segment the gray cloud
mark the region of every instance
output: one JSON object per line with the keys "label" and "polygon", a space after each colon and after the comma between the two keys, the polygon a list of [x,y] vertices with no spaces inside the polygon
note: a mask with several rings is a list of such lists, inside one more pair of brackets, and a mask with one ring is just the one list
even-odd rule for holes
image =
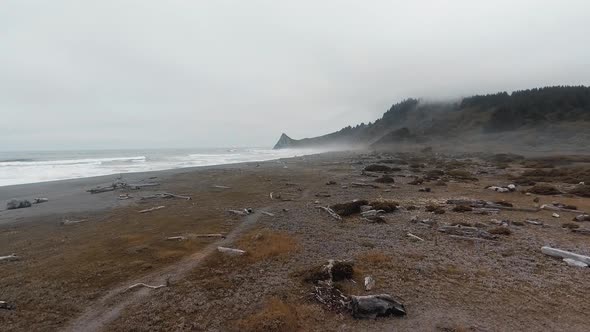
{"label": "gray cloud", "polygon": [[590,24],[590,4],[586,1],[381,1],[143,1],[33,1],[4,1],[0,15],[0,114],[0,138],[4,148],[44,149],[77,148],[226,146],[271,146],[283,130],[296,138],[323,134],[345,126],[374,120],[394,102],[407,97],[450,98],[473,94],[560,84],[590,84],[590,45],[586,42]]}

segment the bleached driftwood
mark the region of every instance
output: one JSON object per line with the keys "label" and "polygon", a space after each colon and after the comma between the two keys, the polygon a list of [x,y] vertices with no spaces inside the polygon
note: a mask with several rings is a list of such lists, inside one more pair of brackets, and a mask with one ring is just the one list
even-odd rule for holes
{"label": "bleached driftwood", "polygon": [[223,247],[219,246],[221,247],[217,247],[217,250],[222,253],[232,255],[243,255],[247,252],[246,251],[238,249]]}
{"label": "bleached driftwood", "polygon": [[218,185],[214,185],[211,187],[219,189],[230,189],[232,188],[228,186]]}
{"label": "bleached driftwood", "polygon": [[583,214],[584,212],[579,210],[569,209],[547,204],[542,204],[544,205],[541,205],[540,209],[544,210],[555,211],[564,212],[581,213]]}
{"label": "bleached driftwood", "polygon": [[234,214],[242,216],[245,216],[249,214],[249,213],[246,209],[242,210],[237,210],[231,209],[229,210],[228,211],[228,212]]}
{"label": "bleached driftwood", "polygon": [[174,236],[172,237],[167,237],[166,240],[170,240],[173,241],[171,240],[183,241],[187,238],[183,236]]}
{"label": "bleached driftwood", "polygon": [[541,209],[537,208],[530,208],[512,207],[499,204],[488,201],[476,199],[450,199],[445,203],[449,204],[460,205],[465,205],[469,206],[473,208],[484,208],[493,209],[514,211],[529,212],[537,212]]}
{"label": "bleached driftwood", "polygon": [[272,217],[276,216],[274,214],[266,211],[262,211],[261,213],[268,216]]}
{"label": "bleached driftwood", "polygon": [[364,286],[366,291],[369,291],[373,289],[375,285],[375,280],[372,276],[368,276],[364,278]]}
{"label": "bleached driftwood", "polygon": [[151,208],[138,211],[140,213],[146,213],[158,210],[165,208],[165,206],[159,206]]}
{"label": "bleached driftwood", "polygon": [[33,200],[33,204],[38,204],[47,202],[50,200],[47,198],[36,198],[34,199]]}
{"label": "bleached driftwood", "polygon": [[538,221],[534,220],[525,220],[526,223],[534,225],[543,225],[543,222]]}
{"label": "bleached driftwood", "polygon": [[67,219],[59,223],[62,225],[71,225],[84,222],[88,220],[84,219],[80,220],[69,220]]}
{"label": "bleached driftwood", "polygon": [[133,189],[140,189],[146,187],[151,187],[158,186],[161,184],[159,183],[143,183],[141,184],[126,184],[122,186],[122,188]]}
{"label": "bleached driftwood", "polygon": [[339,215],[334,211],[330,208],[329,207],[325,207],[319,206],[318,208],[323,210],[327,212],[331,217],[337,220],[342,220],[342,217]]}
{"label": "bleached driftwood", "polygon": [[411,233],[407,233],[407,236],[411,238],[412,239],[419,241],[423,241],[425,240]]}
{"label": "bleached driftwood", "polygon": [[541,248],[542,253],[543,253],[550,256],[560,258],[567,258],[571,259],[588,264],[590,265],[590,257],[559,249],[548,247],[550,246],[545,246]]}
{"label": "bleached driftwood", "polygon": [[587,268],[589,265],[583,262],[578,261],[570,258],[564,258],[563,260],[567,265],[575,267],[582,267]]}
{"label": "bleached driftwood", "polygon": [[0,256],[0,261],[13,261],[18,260],[21,258],[14,253],[9,255],[4,256]]}
{"label": "bleached driftwood", "polygon": [[379,186],[374,184],[368,183],[353,182],[352,184],[351,182],[351,186],[358,187],[370,187],[376,189],[380,188]]}
{"label": "bleached driftwood", "polygon": [[387,294],[381,294],[377,295],[357,296],[351,296],[351,305],[353,318],[364,318],[375,319],[376,317],[380,317],[393,315],[398,316],[402,316],[406,315],[405,307],[391,296]]}
{"label": "bleached driftwood", "polygon": [[173,198],[178,198],[188,200],[189,200],[193,199],[189,196],[179,195],[171,193],[165,192],[167,193],[157,193],[153,195],[141,197],[142,200],[160,198],[166,199]]}
{"label": "bleached driftwood", "polygon": [[165,284],[154,286],[143,283],[137,283],[132,285],[127,288],[127,291],[131,290],[135,288],[142,287],[144,287],[152,289],[158,289],[166,286]]}
{"label": "bleached driftwood", "polygon": [[581,222],[586,221],[590,221],[590,215],[586,214],[582,214],[573,218],[574,221]]}

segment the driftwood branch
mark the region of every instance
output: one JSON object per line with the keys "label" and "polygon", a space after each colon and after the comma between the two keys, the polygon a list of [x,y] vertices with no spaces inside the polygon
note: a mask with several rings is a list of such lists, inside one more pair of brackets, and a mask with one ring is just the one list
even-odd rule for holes
{"label": "driftwood branch", "polygon": [[479,229],[475,227],[466,227],[458,225],[459,226],[443,226],[438,228],[438,231],[452,235],[480,238],[491,239],[495,239],[496,237],[486,231]]}
{"label": "driftwood branch", "polygon": [[327,212],[331,217],[337,220],[342,220],[342,217],[339,215],[334,211],[330,208],[329,207],[325,207],[319,206],[318,208],[323,210]]}
{"label": "driftwood branch", "polygon": [[239,255],[243,255],[247,252],[246,251],[238,249],[223,247],[219,246],[221,247],[217,247],[217,250],[222,253],[231,255],[235,255],[235,256]]}
{"label": "driftwood branch", "polygon": [[156,206],[158,207],[153,207],[151,208],[138,211],[140,213],[146,213],[158,210],[165,208],[165,206]]}
{"label": "driftwood branch", "polygon": [[141,197],[142,200],[160,198],[166,199],[173,198],[177,198],[182,199],[189,200],[193,199],[189,196],[179,195],[171,193],[166,193],[158,193],[153,195]]}
{"label": "driftwood branch", "polygon": [[276,216],[274,214],[266,211],[262,211],[261,213],[268,216],[272,217]]}
{"label": "driftwood branch", "polygon": [[14,253],[9,255],[4,256],[0,256],[0,261],[13,261],[18,260],[21,258]]}
{"label": "driftwood branch", "polygon": [[578,213],[582,214],[585,212],[583,211],[579,211],[581,210],[563,208],[558,206],[545,204],[541,206],[540,209],[545,210],[553,211],[566,212]]}
{"label": "driftwood branch", "polygon": [[232,188],[228,186],[218,185],[214,185],[211,187],[219,189],[230,189]]}
{"label": "driftwood branch", "polygon": [[87,221],[86,219],[78,220],[68,220],[66,219],[59,224],[64,225],[71,225],[81,223]]}
{"label": "driftwood branch", "polygon": [[411,233],[407,233],[407,236],[411,238],[412,239],[419,241],[423,241],[425,240]]}
{"label": "driftwood branch", "polygon": [[127,291],[131,290],[135,288],[142,287],[144,287],[152,289],[158,289],[166,286],[165,284],[154,286],[143,283],[137,283],[132,285],[127,288]]}

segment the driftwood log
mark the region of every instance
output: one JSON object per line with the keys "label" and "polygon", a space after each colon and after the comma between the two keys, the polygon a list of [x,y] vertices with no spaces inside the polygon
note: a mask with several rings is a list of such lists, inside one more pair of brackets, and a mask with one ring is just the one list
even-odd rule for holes
{"label": "driftwood log", "polygon": [[540,209],[545,210],[562,212],[566,212],[579,213],[583,214],[584,212],[579,210],[563,208],[558,206],[546,204],[542,204],[544,205],[541,205]]}
{"label": "driftwood log", "polygon": [[266,211],[262,211],[261,213],[268,216],[272,217],[276,216],[274,214]]}
{"label": "driftwood log", "polygon": [[414,240],[419,241],[423,241],[425,240],[411,233],[407,233],[407,236]]}
{"label": "driftwood log", "polygon": [[402,316],[406,315],[405,306],[387,294],[377,294],[379,295],[355,296],[351,296],[351,308],[353,317],[358,318],[365,318],[374,319],[377,317],[392,316]]}
{"label": "driftwood log", "polygon": [[214,185],[211,187],[215,188],[220,189],[231,189],[231,187],[222,185]]}
{"label": "driftwood log", "polygon": [[156,206],[151,208],[138,211],[140,213],[146,213],[158,210],[165,208],[165,206]]}
{"label": "driftwood log", "polygon": [[0,261],[13,261],[18,260],[21,258],[14,253],[9,255],[4,256],[0,256]]}
{"label": "driftwood log", "polygon": [[219,246],[221,247],[217,247],[217,250],[222,253],[236,256],[239,255],[243,255],[247,252],[246,251],[238,249],[223,247]]}
{"label": "driftwood log", "polygon": [[550,246],[545,246],[541,248],[542,253],[553,257],[562,258],[562,259],[567,258],[575,260],[590,265],[590,257],[559,249],[548,247]]}
{"label": "driftwood log", "polygon": [[65,226],[66,225],[71,225],[81,223],[87,221],[86,219],[78,220],[69,220],[67,219],[61,222],[60,223],[60,224]]}

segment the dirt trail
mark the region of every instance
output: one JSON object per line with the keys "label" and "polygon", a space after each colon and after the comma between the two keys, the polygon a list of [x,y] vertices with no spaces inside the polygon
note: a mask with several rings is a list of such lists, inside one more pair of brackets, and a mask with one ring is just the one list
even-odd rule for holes
{"label": "dirt trail", "polygon": [[227,235],[225,239],[210,244],[200,251],[174,264],[146,276],[133,280],[128,281],[124,284],[110,290],[93,305],[88,308],[83,314],[76,318],[66,326],[65,331],[101,331],[103,327],[117,318],[124,309],[130,305],[138,302],[154,291],[150,289],[144,288],[128,291],[126,290],[130,285],[141,282],[152,285],[156,285],[165,284],[167,279],[172,282],[182,279],[185,275],[200,264],[204,258],[216,251],[217,247],[231,244],[237,237],[258,220],[263,211],[267,210],[269,206],[257,209],[253,213],[246,216],[242,222]]}

